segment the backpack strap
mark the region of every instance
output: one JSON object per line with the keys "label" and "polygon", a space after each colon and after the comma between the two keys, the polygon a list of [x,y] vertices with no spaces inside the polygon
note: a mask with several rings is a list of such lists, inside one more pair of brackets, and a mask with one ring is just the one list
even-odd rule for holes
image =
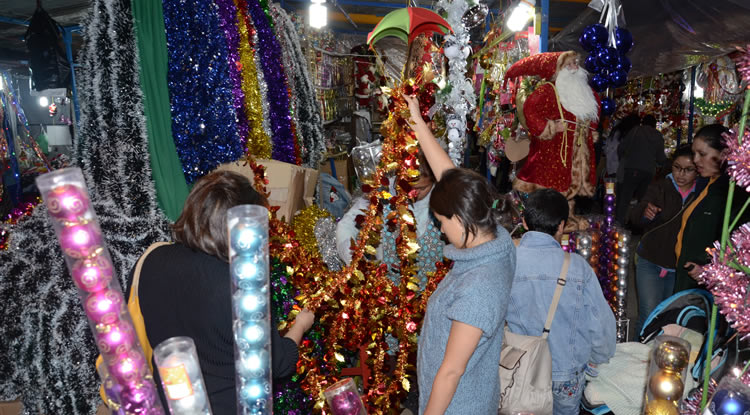
{"label": "backpack strap", "polygon": [[133,279],[127,305],[128,311],[131,317],[138,338],[149,366],[153,372],[152,361],[153,350],[147,337],[144,319],[141,313],[138,294],[139,285],[141,270],[146,257],[154,250],[159,247],[170,244],[166,242],[156,242],[149,246],[142,256],[139,258],[134,271]]}
{"label": "backpack strap", "polygon": [[548,336],[550,330],[563,289],[566,283],[567,274],[570,262],[570,252],[565,252],[563,264],[557,282],[557,286],[549,309],[542,336],[545,340]]}

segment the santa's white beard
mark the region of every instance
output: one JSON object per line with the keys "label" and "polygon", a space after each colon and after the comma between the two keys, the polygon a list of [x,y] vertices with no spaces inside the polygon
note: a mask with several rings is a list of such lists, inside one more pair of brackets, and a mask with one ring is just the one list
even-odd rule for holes
{"label": "santa's white beard", "polygon": [[584,69],[580,68],[573,70],[566,68],[562,68],[556,76],[555,83],[562,106],[568,111],[576,116],[578,120],[592,121],[598,119],[598,110],[597,103],[592,90],[588,83],[588,74]]}

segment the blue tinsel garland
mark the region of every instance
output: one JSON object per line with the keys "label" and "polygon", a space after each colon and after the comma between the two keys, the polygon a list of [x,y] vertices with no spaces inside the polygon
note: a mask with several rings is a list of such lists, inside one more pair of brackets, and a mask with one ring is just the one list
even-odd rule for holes
{"label": "blue tinsel garland", "polygon": [[168,52],[168,81],[171,103],[172,129],[178,154],[188,181],[192,182],[211,171],[221,163],[237,160],[244,155],[244,142],[237,129],[238,119],[235,110],[226,39],[219,20],[218,7],[215,3],[199,0],[172,1],[164,0],[163,4]]}

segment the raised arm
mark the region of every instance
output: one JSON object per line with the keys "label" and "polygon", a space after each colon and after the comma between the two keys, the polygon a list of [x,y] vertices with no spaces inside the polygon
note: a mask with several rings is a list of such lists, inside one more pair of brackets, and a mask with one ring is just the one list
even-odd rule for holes
{"label": "raised arm", "polygon": [[465,369],[481,338],[482,330],[471,325],[453,320],[444,358],[433,382],[432,388],[424,415],[442,415],[450,404]]}
{"label": "raised arm", "polygon": [[411,125],[416,134],[417,139],[422,150],[438,182],[445,171],[456,167],[448,155],[443,149],[435,138],[430,129],[423,119],[419,107],[419,103],[416,97],[404,95],[409,107],[411,115]]}

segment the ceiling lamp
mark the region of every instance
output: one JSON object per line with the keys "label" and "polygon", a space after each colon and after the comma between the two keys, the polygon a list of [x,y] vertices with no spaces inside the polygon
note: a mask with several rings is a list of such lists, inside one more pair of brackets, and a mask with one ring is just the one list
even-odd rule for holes
{"label": "ceiling lamp", "polygon": [[314,28],[319,29],[327,25],[327,8],[324,4],[326,0],[312,0],[309,10],[309,20],[310,26]]}
{"label": "ceiling lamp", "polygon": [[507,26],[511,31],[516,32],[521,31],[525,27],[528,21],[534,16],[535,0],[520,0],[519,2],[511,14],[507,22]]}
{"label": "ceiling lamp", "polygon": [[43,96],[39,98],[39,104],[41,107],[45,107],[49,105],[49,101],[47,97],[45,96]]}

